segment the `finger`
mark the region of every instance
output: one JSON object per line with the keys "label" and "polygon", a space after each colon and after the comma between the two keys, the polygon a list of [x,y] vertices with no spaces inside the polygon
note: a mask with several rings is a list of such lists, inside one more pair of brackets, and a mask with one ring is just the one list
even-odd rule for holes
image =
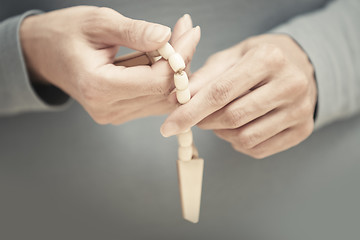
{"label": "finger", "polygon": [[[193,26],[191,18],[189,14],[185,14],[182,18],[181,17],[175,25],[170,42],[172,44],[178,40],[184,33],[192,28],[193,28]],[[186,64],[185,72],[186,71],[190,77],[191,74],[190,71],[191,66],[191,62],[190,62]]]}
{"label": "finger", "polygon": [[172,84],[170,79],[172,75],[172,73],[165,62],[158,64],[156,69],[149,66],[141,65],[143,66],[128,67],[116,66],[112,64],[108,64],[100,67],[97,71],[98,78],[101,79],[100,84],[102,84],[102,92],[113,102],[120,100],[136,98],[137,97],[149,95],[159,95],[166,94],[171,91]]}
{"label": "finger", "polygon": [[223,108],[208,116],[201,121],[197,124],[200,128],[207,129],[233,129],[238,128],[260,117],[277,108],[283,104],[284,100],[278,97],[278,94],[275,87],[278,85],[275,82],[271,81],[235,100]]}
{"label": "finger", "polygon": [[219,52],[209,57],[205,64],[201,68],[191,75],[189,85],[190,90],[192,95],[194,95],[208,83],[212,80],[217,78],[226,71],[234,65],[237,60],[233,56],[235,49],[231,48],[226,50]]}
{"label": "finger", "polygon": [[313,129],[313,121],[309,121],[304,124],[291,128],[289,128],[281,132],[251,149],[244,149],[241,145],[233,144],[234,149],[238,151],[259,159],[264,158],[292,147],[298,144],[305,139],[310,135]]}
{"label": "finger", "polygon": [[107,35],[103,37],[103,41],[113,45],[119,45],[144,52],[149,52],[157,49],[164,45],[171,37],[171,30],[169,27],[140,20],[135,20],[124,16],[114,10],[107,8],[98,8],[96,13],[97,15],[96,26],[92,26],[100,29],[94,30]]}
{"label": "finger", "polygon": [[243,94],[253,87],[255,86],[268,77],[269,71],[258,62],[257,57],[253,58],[252,54],[248,54],[241,58],[238,64],[236,64],[219,77],[200,90],[187,104],[181,106],[172,113],[165,121],[161,128],[161,133],[165,136],[169,136],[177,134],[193,126],[212,113],[216,111]]}
{"label": "finger", "polygon": [[234,144],[241,146],[245,149],[250,149],[272,137],[286,129],[296,125],[297,121],[293,120],[289,120],[288,112],[281,109],[277,109],[247,124],[242,127],[235,129],[226,129],[214,130],[215,134],[221,138]]}
{"label": "finger", "polygon": [[[120,124],[132,119],[142,116],[154,115],[164,114],[169,112],[169,109],[173,109],[178,105],[168,96],[157,95],[153,96],[145,96],[129,99],[118,101],[111,104],[108,107],[104,108],[103,105],[97,106],[96,108],[92,108],[92,111],[88,111],[89,113],[95,121],[101,124]],[[157,107],[150,107],[154,105]]]}
{"label": "finger", "polygon": [[197,44],[199,43],[201,35],[201,31],[199,26],[196,27],[191,29],[187,31],[182,35],[175,41],[174,40],[173,46],[176,52],[177,52],[182,56],[184,60],[186,65],[188,65],[191,61],[194,54],[196,50]]}
{"label": "finger", "polygon": [[212,64],[205,64],[205,65],[192,74],[189,79],[189,88],[192,96],[193,95],[194,95],[201,89],[205,86],[212,80],[220,76],[220,74],[221,74],[226,71],[226,68],[222,69],[217,68]]}
{"label": "finger", "polygon": [[178,40],[185,32],[193,28],[192,22],[191,18],[189,14],[186,14],[178,20],[174,27],[172,35],[170,42],[172,44]]}
{"label": "finger", "polygon": [[143,118],[148,116],[152,116],[161,115],[168,113],[175,109],[176,105],[172,103],[166,99],[162,99],[152,103],[146,103],[146,107],[142,106],[135,107],[130,109],[126,109],[126,111],[121,111],[123,112],[118,111],[116,116],[115,116],[113,121],[111,123],[114,125],[118,125],[134,119]]}
{"label": "finger", "polygon": [[[173,78],[173,72],[167,61],[160,60],[151,66],[143,66],[145,65],[130,67],[116,66],[112,64],[107,64],[97,69],[99,78],[104,79],[103,88],[103,92],[107,93],[113,101],[121,100],[148,95],[166,95],[170,93],[174,87]],[[200,28],[194,28],[189,30],[185,33],[174,43],[174,47],[179,54],[184,58],[185,62],[189,62],[195,50],[200,38]]]}

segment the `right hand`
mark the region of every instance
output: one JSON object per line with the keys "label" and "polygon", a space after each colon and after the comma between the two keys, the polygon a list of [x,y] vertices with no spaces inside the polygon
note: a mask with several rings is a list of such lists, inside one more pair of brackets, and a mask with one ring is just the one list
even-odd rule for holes
{"label": "right hand", "polygon": [[[171,38],[171,29],[161,25],[128,18],[111,9],[86,6],[81,6],[51,12],[26,18],[22,24],[20,31],[21,43],[29,71],[36,75],[45,84],[52,84],[58,87],[77,100],[98,124],[119,124],[136,118],[167,113],[174,109],[177,105],[175,99],[168,95],[174,87],[172,78],[173,73],[166,60],[161,60],[151,66],[141,66],[127,67],[115,66],[113,62],[118,49],[122,46],[144,52],[148,52],[158,49]],[[200,37],[200,30],[192,28],[191,17],[182,17],[176,25],[171,41],[176,51],[180,53],[188,65],[191,60]]]}

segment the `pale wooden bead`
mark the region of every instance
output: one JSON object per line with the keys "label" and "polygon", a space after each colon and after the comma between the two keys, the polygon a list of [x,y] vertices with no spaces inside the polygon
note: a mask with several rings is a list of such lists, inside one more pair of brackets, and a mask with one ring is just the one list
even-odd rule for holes
{"label": "pale wooden bead", "polygon": [[180,73],[175,73],[174,76],[174,83],[177,90],[184,90],[188,88],[188,86],[189,82],[188,77],[185,71],[181,71]]}
{"label": "pale wooden bead", "polygon": [[185,147],[179,147],[178,150],[178,160],[186,161],[190,161],[192,159],[193,153],[193,148],[192,146],[189,146]]}
{"label": "pale wooden bead", "polygon": [[174,53],[174,54],[170,56],[168,60],[169,64],[173,70],[175,72],[179,72],[185,69],[185,63],[183,58],[182,57],[179,53]]}
{"label": "pale wooden bead", "polygon": [[156,62],[162,58],[161,56],[158,56],[153,58],[155,62]]}
{"label": "pale wooden bead", "polygon": [[172,46],[168,43],[166,43],[166,44],[157,50],[162,57],[167,60],[174,54],[175,54],[175,51]]}
{"label": "pale wooden bead", "polygon": [[197,149],[193,143],[192,148],[193,157],[192,155],[193,158],[198,158],[199,156],[198,150]]}
{"label": "pale wooden bead", "polygon": [[186,90],[176,90],[176,97],[177,99],[180,104],[184,104],[188,102],[191,98],[191,96],[189,88],[184,89]]}
{"label": "pale wooden bead", "polygon": [[187,147],[192,146],[193,141],[193,137],[191,129],[189,129],[189,130],[183,133],[181,133],[177,135],[178,141],[178,143],[180,147]]}

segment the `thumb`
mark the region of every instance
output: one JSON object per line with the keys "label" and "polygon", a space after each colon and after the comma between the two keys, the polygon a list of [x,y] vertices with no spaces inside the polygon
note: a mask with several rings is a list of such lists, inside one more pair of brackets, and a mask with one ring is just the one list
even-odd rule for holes
{"label": "thumb", "polygon": [[117,45],[124,46],[138,51],[147,52],[155,50],[159,48],[165,44],[170,39],[171,35],[171,30],[169,27],[154,23],[147,22],[142,20],[135,20],[124,16],[115,11],[112,11],[112,14],[107,14],[106,18],[108,19],[107,32],[109,33],[112,44]]}
{"label": "thumb", "polygon": [[171,37],[171,30],[169,27],[158,24],[148,22],[140,20],[134,20],[129,18],[123,17],[122,25],[121,23],[118,36],[119,38],[119,42],[122,45],[139,51],[146,52],[152,51],[157,49],[164,45]]}

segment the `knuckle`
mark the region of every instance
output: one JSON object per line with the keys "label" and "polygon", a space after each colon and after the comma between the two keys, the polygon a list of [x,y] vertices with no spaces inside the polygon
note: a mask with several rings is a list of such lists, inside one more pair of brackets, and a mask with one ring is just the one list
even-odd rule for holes
{"label": "knuckle", "polygon": [[301,129],[301,134],[303,139],[308,138],[306,137],[310,136],[314,129],[314,123],[312,119],[310,120],[309,120],[304,124],[303,125]]}
{"label": "knuckle", "polygon": [[238,141],[241,146],[246,149],[251,149],[258,144],[258,141],[259,137],[257,133],[249,130],[242,130],[244,131],[240,131],[238,135]]}
{"label": "knuckle", "polygon": [[148,76],[151,78],[151,81],[146,81],[148,82],[148,86],[151,92],[156,95],[169,95],[173,89],[174,88],[173,77],[174,74],[172,70],[169,65],[166,62],[162,63],[164,64],[160,63],[159,64],[160,67],[155,69],[156,74],[152,76]]}
{"label": "knuckle", "polygon": [[259,56],[262,60],[264,65],[269,68],[277,70],[284,66],[286,62],[286,58],[284,52],[283,54],[283,50],[276,46],[272,44],[264,43],[266,44],[261,44],[258,48],[259,53],[260,51],[260,56]]}
{"label": "knuckle", "polygon": [[224,114],[225,115],[225,119],[224,120],[227,127],[232,128],[236,128],[241,126],[243,122],[243,118],[244,120],[248,114],[246,113],[244,109],[227,109]]}
{"label": "knuckle", "polygon": [[100,125],[106,125],[110,123],[106,118],[102,117],[95,117],[97,118],[93,118],[96,123]]}
{"label": "knuckle", "polygon": [[229,102],[230,100],[230,90],[232,87],[230,83],[226,81],[217,81],[212,87],[209,93],[208,97],[208,101],[211,106],[214,106],[223,105]]}
{"label": "knuckle", "polygon": [[253,148],[248,150],[247,153],[247,154],[253,158],[258,159],[265,159],[263,158],[267,157],[271,155],[269,152],[264,146],[259,145]]}
{"label": "knuckle", "polygon": [[[191,61],[192,59],[192,55],[187,55],[183,57],[185,64],[185,66],[188,66],[186,67],[190,66]],[[196,49],[195,48],[191,51],[194,52],[195,52]]]}
{"label": "knuckle", "polygon": [[174,87],[173,82],[174,81],[169,81],[170,78],[171,80],[170,76],[166,76],[157,83],[159,84],[155,84],[151,86],[152,90],[153,93],[157,95],[157,94],[162,95],[169,95],[172,91]]}
{"label": "knuckle", "polygon": [[113,15],[115,11],[109,8],[105,7],[95,7],[90,11],[88,16],[83,27],[84,31],[90,34],[94,34],[98,33],[99,29],[103,29],[107,27],[106,25],[106,21],[104,21],[105,16]]}
{"label": "knuckle", "polygon": [[238,152],[244,153],[244,151],[239,144],[234,143],[230,144],[232,145],[233,149],[237,151]]}
{"label": "knuckle", "polygon": [[108,123],[114,126],[117,126],[127,122],[128,121],[132,120],[134,118],[130,115],[124,114],[116,115],[116,117],[114,112],[110,122]]}
{"label": "knuckle", "polygon": [[110,122],[106,115],[98,113],[90,112],[89,113],[91,117],[97,124],[102,125],[106,125],[110,123]]}
{"label": "knuckle", "polygon": [[264,152],[265,151],[259,150],[253,150],[248,154],[252,157],[256,159],[263,159],[269,156],[269,155]]}
{"label": "knuckle", "polygon": [[307,78],[302,74],[297,71],[294,71],[289,77],[289,78],[284,79],[283,90],[282,94],[281,95],[282,97],[286,97],[291,96],[290,100],[291,99],[293,99],[301,97],[307,94],[308,89],[309,85]]}
{"label": "knuckle", "polygon": [[110,14],[114,14],[115,11],[113,9],[106,7],[99,7],[93,10],[95,10],[95,13],[94,11],[95,16],[105,16]]}
{"label": "knuckle", "polygon": [[265,150],[260,147],[258,147],[251,149],[245,149],[240,145],[236,143],[232,143],[232,145],[233,149],[241,153],[243,153],[253,158],[258,159],[263,159],[269,156],[269,155]]}
{"label": "knuckle", "polygon": [[305,75],[300,73],[297,73],[294,78],[292,82],[292,92],[297,92],[301,94],[305,93],[307,90],[309,86],[309,82]]}
{"label": "knuckle", "polygon": [[121,125],[127,121],[121,120],[117,120],[119,121],[113,122],[110,124],[113,126],[117,126]]}
{"label": "knuckle", "polygon": [[151,88],[151,92],[155,95],[166,95],[170,94],[171,90],[171,88],[169,84],[165,82],[160,82],[160,83],[152,85]]}
{"label": "knuckle", "polygon": [[294,122],[295,123],[304,122],[305,119],[306,121],[310,118],[313,122],[313,108],[314,108],[309,100],[306,100],[298,104],[287,111],[287,116],[285,117],[289,120]]}
{"label": "knuckle", "polygon": [[310,100],[305,100],[307,101],[304,101],[299,110],[299,113],[307,119],[310,118],[312,119],[313,117],[313,107],[314,109],[312,102],[311,104]]}
{"label": "knuckle", "polygon": [[108,16],[115,13],[115,10],[112,9],[107,7],[99,7],[95,9],[94,8],[93,16],[96,17],[103,18],[101,17]]}
{"label": "knuckle", "polygon": [[118,125],[124,122],[122,120],[123,115],[119,116],[117,116],[117,112],[113,111],[107,111],[105,112],[99,112],[96,114],[94,114],[93,118],[95,122],[101,125],[105,125],[109,124]]}
{"label": "knuckle", "polygon": [[85,102],[90,105],[101,103],[102,99],[102,94],[99,93],[99,90],[96,83],[89,81],[85,81],[83,80],[79,82],[79,87],[78,87],[80,95]]}

